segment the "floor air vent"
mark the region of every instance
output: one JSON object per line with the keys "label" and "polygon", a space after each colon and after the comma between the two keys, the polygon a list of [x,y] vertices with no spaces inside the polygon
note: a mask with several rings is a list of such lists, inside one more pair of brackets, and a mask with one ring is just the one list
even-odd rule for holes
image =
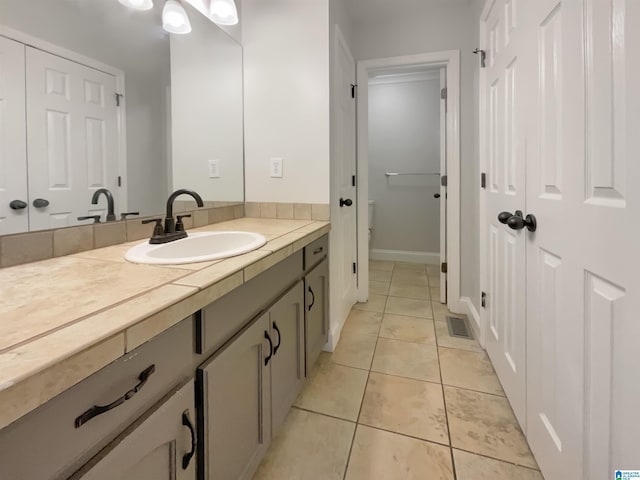
{"label": "floor air vent", "polygon": [[473,335],[471,330],[466,319],[459,318],[453,317],[447,317],[446,319],[450,336],[460,338],[473,339]]}

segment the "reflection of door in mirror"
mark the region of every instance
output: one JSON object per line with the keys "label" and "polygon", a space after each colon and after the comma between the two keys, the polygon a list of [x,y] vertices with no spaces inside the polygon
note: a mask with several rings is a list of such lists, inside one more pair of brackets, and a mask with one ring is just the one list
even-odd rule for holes
{"label": "reflection of door in mirror", "polygon": [[24,45],[0,36],[0,234],[6,234],[26,231],[28,227],[27,193],[25,120],[25,84]]}
{"label": "reflection of door in mirror", "polygon": [[[29,196],[32,201],[29,207],[29,227],[31,231],[75,225],[79,223],[77,217],[105,213],[105,205],[91,205],[92,194],[99,188],[107,188],[112,192],[118,205],[123,205],[118,186],[119,171],[116,82],[114,76],[43,51],[26,47],[26,78],[27,136]],[[48,206],[39,209],[32,200],[40,197],[48,201]]]}

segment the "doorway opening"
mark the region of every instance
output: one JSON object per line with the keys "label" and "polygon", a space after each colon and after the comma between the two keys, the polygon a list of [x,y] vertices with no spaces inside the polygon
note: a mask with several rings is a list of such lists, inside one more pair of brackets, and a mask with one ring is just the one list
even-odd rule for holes
{"label": "doorway opening", "polygon": [[405,261],[431,264],[442,270],[440,299],[452,312],[465,313],[459,294],[460,282],[459,222],[460,212],[459,163],[459,51],[442,52],[363,61],[358,64],[358,301],[365,301],[369,294],[369,260]]}

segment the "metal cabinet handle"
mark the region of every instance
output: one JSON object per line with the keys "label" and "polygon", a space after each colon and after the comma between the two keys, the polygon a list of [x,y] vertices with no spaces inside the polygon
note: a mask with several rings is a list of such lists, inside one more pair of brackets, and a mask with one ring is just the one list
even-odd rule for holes
{"label": "metal cabinet handle", "polygon": [[75,428],[79,428],[93,418],[100,415],[121,405],[138,393],[146,383],[151,375],[155,372],[155,364],[153,364],[140,373],[138,377],[139,383],[133,388],[128,391],[122,396],[110,404],[102,406],[95,405],[75,419]]}
{"label": "metal cabinet handle", "polygon": [[185,410],[182,415],[182,425],[187,427],[189,429],[191,437],[191,450],[183,456],[182,462],[182,466],[183,470],[187,469],[193,456],[195,455],[197,444],[196,434],[195,429],[191,421],[189,414],[189,410]]}
{"label": "metal cabinet handle", "polygon": [[316,255],[323,252],[324,248],[321,246],[319,247],[313,251],[313,255]]}
{"label": "metal cabinet handle", "polygon": [[264,338],[268,340],[269,344],[270,352],[268,356],[267,356],[264,361],[266,367],[267,366],[274,353],[272,340],[271,339],[267,331],[265,331],[264,334]]}
{"label": "metal cabinet handle", "polygon": [[308,311],[312,311],[311,310],[315,303],[315,295],[310,285],[308,288],[309,294],[310,292],[312,296],[312,300],[309,306],[308,307]]}
{"label": "metal cabinet handle", "polygon": [[276,332],[277,332],[278,336],[278,344],[274,347],[273,352],[274,355],[278,353],[277,352],[281,344],[282,339],[280,330],[279,329],[277,325],[274,320],[273,325],[273,327]]}

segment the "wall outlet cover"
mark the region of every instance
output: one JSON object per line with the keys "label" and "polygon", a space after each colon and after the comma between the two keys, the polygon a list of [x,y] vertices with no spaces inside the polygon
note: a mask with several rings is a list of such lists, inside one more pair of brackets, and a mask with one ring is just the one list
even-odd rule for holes
{"label": "wall outlet cover", "polygon": [[217,159],[211,159],[209,160],[208,161],[208,177],[211,178],[220,178],[220,161]]}
{"label": "wall outlet cover", "polygon": [[283,178],[283,158],[270,158],[270,178]]}

